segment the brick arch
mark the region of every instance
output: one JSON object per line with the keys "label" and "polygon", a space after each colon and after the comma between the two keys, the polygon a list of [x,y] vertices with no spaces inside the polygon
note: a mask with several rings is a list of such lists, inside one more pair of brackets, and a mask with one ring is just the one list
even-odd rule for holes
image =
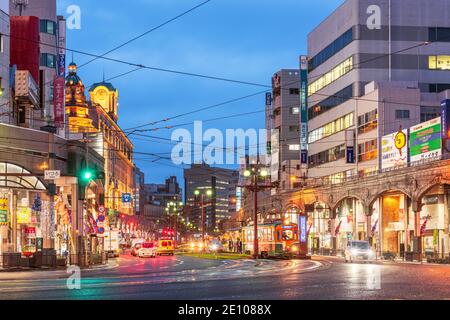
{"label": "brick arch", "polygon": [[361,202],[363,205],[364,206],[366,205],[366,201],[361,198],[360,196],[352,195],[347,195],[338,199],[338,201],[336,201],[334,206],[331,209],[333,213],[333,216],[335,216],[335,212],[338,207],[344,200],[349,199],[355,199]]}
{"label": "brick arch", "polygon": [[418,203],[421,203],[424,196],[432,189],[439,186],[444,185],[450,185],[450,179],[448,178],[438,178],[436,179],[435,179],[431,182],[420,188],[419,189],[416,193],[416,197],[415,198]]}
{"label": "brick arch", "polygon": [[378,192],[373,196],[369,199],[368,204],[369,207],[372,207],[376,200],[380,197],[386,193],[391,192],[399,192],[403,194],[409,198],[409,199],[413,199],[413,196],[407,191],[401,188],[393,188],[389,189],[384,189]]}

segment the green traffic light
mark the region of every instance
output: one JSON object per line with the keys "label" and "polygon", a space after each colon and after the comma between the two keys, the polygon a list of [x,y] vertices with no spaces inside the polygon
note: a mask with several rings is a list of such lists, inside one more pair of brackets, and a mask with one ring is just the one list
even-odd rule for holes
{"label": "green traffic light", "polygon": [[82,177],[84,180],[91,180],[93,178],[93,174],[92,171],[88,170],[85,170],[84,172],[83,170]]}

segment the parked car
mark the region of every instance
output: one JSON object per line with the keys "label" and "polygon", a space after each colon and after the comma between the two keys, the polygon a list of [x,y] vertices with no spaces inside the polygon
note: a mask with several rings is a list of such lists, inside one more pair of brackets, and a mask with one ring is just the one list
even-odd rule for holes
{"label": "parked car", "polygon": [[174,244],[172,240],[159,240],[159,242],[157,250],[157,254],[160,255],[166,254],[167,255],[174,255]]}
{"label": "parked car", "polygon": [[147,243],[142,243],[141,247],[138,251],[137,253],[139,258],[143,258],[147,257],[156,258],[157,254],[157,250],[156,246],[152,243],[146,242]]}
{"label": "parked car", "polygon": [[355,260],[363,260],[367,261],[372,260],[375,258],[375,254],[371,247],[369,242],[367,241],[361,241],[351,240],[347,242],[347,244],[344,255],[345,259],[345,262],[349,262],[348,261],[352,262]]}

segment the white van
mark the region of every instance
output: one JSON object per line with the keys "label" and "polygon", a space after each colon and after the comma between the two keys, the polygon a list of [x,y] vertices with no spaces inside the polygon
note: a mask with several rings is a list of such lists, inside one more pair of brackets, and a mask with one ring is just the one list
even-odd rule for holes
{"label": "white van", "polygon": [[352,262],[357,259],[369,261],[375,259],[375,254],[370,245],[369,241],[366,241],[348,240],[344,255],[345,257],[345,262],[349,262],[348,261]]}

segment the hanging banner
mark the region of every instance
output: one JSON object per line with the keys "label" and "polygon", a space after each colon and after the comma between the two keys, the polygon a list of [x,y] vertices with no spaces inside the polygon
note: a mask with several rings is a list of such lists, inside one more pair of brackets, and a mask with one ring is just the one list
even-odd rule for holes
{"label": "hanging banner", "polygon": [[307,56],[301,56],[300,59],[300,132],[301,136],[300,138],[301,160],[301,164],[308,164],[308,110],[307,101],[308,79],[307,81],[308,73],[308,61]]}
{"label": "hanging banner", "polygon": [[60,128],[64,127],[65,109],[65,81],[64,77],[57,77],[54,81],[54,109],[55,125],[59,128]]}

